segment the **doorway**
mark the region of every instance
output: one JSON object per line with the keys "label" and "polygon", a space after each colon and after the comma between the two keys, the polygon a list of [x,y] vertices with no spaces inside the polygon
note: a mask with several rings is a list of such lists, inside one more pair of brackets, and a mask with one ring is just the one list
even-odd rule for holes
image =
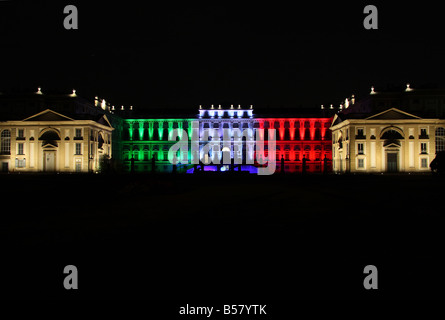
{"label": "doorway", "polygon": [[55,152],[45,152],[44,155],[44,171],[47,172],[54,172],[55,170]]}
{"label": "doorway", "polygon": [[392,153],[387,153],[387,172],[391,173],[398,172],[398,154],[394,152],[390,152]]}
{"label": "doorway", "polygon": [[2,162],[2,164],[1,171],[4,172],[9,172],[9,163],[7,162]]}

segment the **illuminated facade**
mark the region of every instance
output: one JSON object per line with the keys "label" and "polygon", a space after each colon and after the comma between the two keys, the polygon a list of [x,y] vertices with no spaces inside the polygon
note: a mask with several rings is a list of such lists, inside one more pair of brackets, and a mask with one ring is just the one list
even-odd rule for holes
{"label": "illuminated facade", "polygon": [[[177,172],[193,172],[194,168],[192,161],[198,157],[201,162],[208,162],[210,157],[214,164],[216,158],[222,163],[223,152],[230,152],[230,159],[237,159],[242,162],[241,170],[245,171],[254,172],[259,165],[256,161],[257,157],[255,145],[255,137],[259,136],[264,142],[264,151],[258,157],[268,158],[268,140],[270,139],[268,129],[276,129],[276,157],[277,171],[281,171],[281,164],[283,159],[285,172],[302,172],[304,162],[307,172],[319,172],[331,170],[331,136],[329,128],[332,118],[326,117],[282,117],[278,118],[262,117],[256,117],[252,106],[244,108],[239,105],[235,107],[233,105],[227,108],[220,106],[200,107],[198,117],[180,118],[171,118],[129,119],[124,120],[123,148],[124,167],[127,171],[142,172],[151,172],[154,166],[156,172],[171,172],[173,168],[167,153],[176,141],[168,141],[174,129],[186,130],[190,142],[192,135],[199,135],[199,151],[194,151],[189,147],[187,154],[178,154],[178,158],[183,160],[188,159],[189,164],[178,163],[176,167]],[[223,130],[227,128],[231,137],[234,130],[245,131],[252,140],[244,138],[241,144],[235,143],[232,137],[230,142],[225,144],[227,149],[223,148],[224,141]],[[217,150],[202,151],[209,140],[220,139],[221,147]],[[203,169],[207,171],[229,170],[228,165],[208,165]],[[204,135],[207,130],[214,130],[213,135],[210,139]],[[191,127],[196,123],[196,128]]]}
{"label": "illuminated facade", "polygon": [[105,114],[94,120],[77,120],[48,109],[23,120],[16,120],[0,122],[0,163],[2,172],[97,172],[105,162],[112,158],[112,133],[113,129]]}
{"label": "illuminated facade", "polygon": [[426,172],[430,170],[429,165],[438,151],[444,151],[445,127],[445,120],[435,119],[423,119],[395,108],[391,108],[375,115],[362,119],[348,119],[342,120],[340,116],[335,116],[332,127],[333,145],[333,171],[338,173],[351,172]]}
{"label": "illuminated facade", "polygon": [[[66,93],[47,90],[39,87],[35,92],[18,92],[0,93],[0,121],[21,121],[25,118],[39,113],[45,110],[49,109],[66,117],[77,120],[97,120],[106,115],[107,120],[114,129],[112,132],[112,167],[119,171],[122,161],[122,146],[123,118],[130,117],[132,112],[131,107],[115,107],[104,99],[97,97],[92,101],[85,99],[77,94],[76,90]],[[9,171],[19,171],[14,169],[14,162],[9,167]]]}
{"label": "illuminated facade", "polygon": [[256,124],[255,128],[264,129],[265,140],[267,140],[268,129],[276,129],[276,155],[278,170],[281,170],[281,159],[284,159],[285,172],[303,172],[303,162],[305,162],[306,172],[315,172],[330,171],[331,167],[332,151],[330,126],[331,118],[312,118],[260,118],[255,120]]}
{"label": "illuminated facade", "polygon": [[352,172],[430,172],[430,164],[438,151],[445,151],[445,90],[425,90],[413,89],[408,84],[405,90],[397,92],[379,92],[372,88],[369,96],[363,100],[348,106],[334,117],[331,128],[332,132],[333,155],[333,171],[337,173]]}
{"label": "illuminated facade", "polygon": [[[156,119],[124,119],[123,148],[122,146],[123,153],[124,167],[125,171],[145,172],[153,171],[153,164],[157,172],[172,172],[172,166],[168,158],[168,152],[172,145],[177,141],[169,141],[169,137],[171,138],[174,129],[183,129],[187,131],[190,141],[192,134],[192,121],[195,119],[161,118]],[[190,159],[191,155],[190,149],[187,155],[181,155],[182,159]],[[178,164],[178,171],[181,172],[187,169],[185,166]]]}

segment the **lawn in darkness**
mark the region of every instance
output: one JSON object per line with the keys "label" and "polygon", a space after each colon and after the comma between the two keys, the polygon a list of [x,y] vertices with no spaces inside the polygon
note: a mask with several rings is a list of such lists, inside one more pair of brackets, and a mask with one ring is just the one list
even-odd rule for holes
{"label": "lawn in darkness", "polygon": [[[433,175],[277,175],[264,177],[249,175],[127,175],[1,175],[2,215],[1,240],[4,245],[2,267],[8,283],[3,293],[21,296],[64,297],[62,269],[65,265],[75,264],[83,275],[78,297],[146,297],[163,299],[272,298],[315,297],[368,297],[362,286],[364,265],[373,264],[379,267],[381,289],[379,294],[384,297],[438,296],[443,280],[439,278],[444,240],[443,187],[444,179]],[[26,286],[26,274],[31,266],[38,270],[40,285]]]}

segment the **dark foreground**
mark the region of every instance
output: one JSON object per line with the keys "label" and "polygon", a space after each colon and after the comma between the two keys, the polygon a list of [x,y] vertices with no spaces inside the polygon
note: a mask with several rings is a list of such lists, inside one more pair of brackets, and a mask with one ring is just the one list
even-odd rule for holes
{"label": "dark foreground", "polygon": [[[430,175],[310,176],[263,177],[253,176],[155,176],[151,175],[93,176],[59,175],[49,176],[1,175],[0,179],[2,256],[1,263],[2,285],[0,289],[3,297],[18,298],[132,298],[177,299],[184,301],[221,299],[229,301],[245,299],[344,298],[445,298],[442,260],[445,241],[444,179]],[[79,291],[66,291],[63,287],[63,267],[74,264],[79,270]],[[379,271],[379,290],[369,291],[363,289],[363,270],[366,265],[376,265]]]}

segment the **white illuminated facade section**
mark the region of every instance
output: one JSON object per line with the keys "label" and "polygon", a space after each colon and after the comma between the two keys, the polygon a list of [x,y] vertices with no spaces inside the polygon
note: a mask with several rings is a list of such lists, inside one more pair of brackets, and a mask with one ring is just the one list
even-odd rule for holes
{"label": "white illuminated facade section", "polygon": [[[242,158],[249,161],[253,161],[254,153],[254,141],[253,137],[254,127],[254,119],[253,106],[244,108],[240,105],[236,108],[232,105],[226,108],[220,105],[215,109],[214,105],[207,107],[201,105],[199,108],[199,115],[200,158],[204,160],[207,156],[213,159],[219,159],[221,162],[223,155],[223,150],[230,153],[230,158],[237,161]],[[219,142],[220,147],[206,147],[210,140],[216,144]],[[242,141],[242,134],[251,138],[252,142],[247,141]]]}

